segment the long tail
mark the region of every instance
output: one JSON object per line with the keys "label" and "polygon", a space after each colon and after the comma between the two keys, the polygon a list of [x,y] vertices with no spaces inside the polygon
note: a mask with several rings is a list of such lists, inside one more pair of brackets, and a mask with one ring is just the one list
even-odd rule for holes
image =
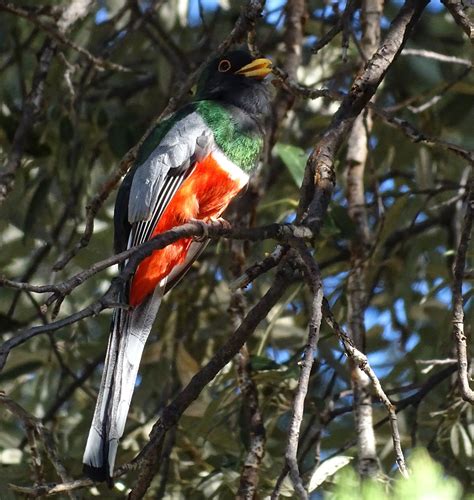
{"label": "long tail", "polygon": [[83,458],[84,473],[95,481],[111,481],[119,440],[123,434],[140,362],[145,343],[150,332],[161,302],[165,286],[158,286],[153,293],[132,311],[117,309],[114,313],[99,394]]}

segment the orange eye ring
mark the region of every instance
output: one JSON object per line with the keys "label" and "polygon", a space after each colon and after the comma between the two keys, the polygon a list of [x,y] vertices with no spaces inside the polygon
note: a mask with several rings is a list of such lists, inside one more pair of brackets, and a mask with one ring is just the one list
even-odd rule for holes
{"label": "orange eye ring", "polygon": [[224,59],[220,61],[218,67],[218,71],[224,73],[224,72],[228,72],[231,68],[231,64],[229,60],[225,59]]}

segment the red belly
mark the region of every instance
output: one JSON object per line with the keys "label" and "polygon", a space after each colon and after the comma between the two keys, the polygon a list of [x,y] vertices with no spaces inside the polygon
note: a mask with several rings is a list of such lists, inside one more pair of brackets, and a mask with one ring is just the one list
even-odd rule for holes
{"label": "red belly", "polygon": [[[153,232],[151,237],[187,222],[191,219],[200,219],[206,221],[219,216],[225,209],[234,196],[240,191],[241,187],[240,183],[230,177],[228,173],[219,166],[211,155],[197,164],[193,172],[182,184],[166,208]],[[133,278],[130,294],[130,304],[135,307],[142,302],[145,297],[152,293],[160,281],[167,276],[176,265],[183,263],[192,240],[191,238],[184,238],[160,250],[156,251],[140,263]]]}

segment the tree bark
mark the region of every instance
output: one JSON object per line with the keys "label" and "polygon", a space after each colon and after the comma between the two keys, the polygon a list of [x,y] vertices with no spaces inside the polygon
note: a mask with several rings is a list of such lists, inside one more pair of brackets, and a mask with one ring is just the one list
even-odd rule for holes
{"label": "tree bark", "polygon": [[[356,118],[349,135],[346,162],[348,212],[355,226],[355,235],[350,245],[351,257],[351,269],[348,279],[348,306],[347,319],[350,335],[357,349],[365,353],[366,334],[364,317],[367,305],[367,260],[371,237],[365,201],[364,177],[369,147],[369,140],[373,122],[371,109],[367,110]],[[353,402],[357,436],[358,466],[359,473],[364,477],[375,475],[379,469],[376,450],[376,442],[373,426],[370,386],[370,381],[366,374],[362,372],[358,366],[351,362],[351,377],[353,392]],[[363,0],[361,8],[363,34],[360,45],[363,59],[370,59],[380,44],[380,20],[383,8],[383,0]]]}

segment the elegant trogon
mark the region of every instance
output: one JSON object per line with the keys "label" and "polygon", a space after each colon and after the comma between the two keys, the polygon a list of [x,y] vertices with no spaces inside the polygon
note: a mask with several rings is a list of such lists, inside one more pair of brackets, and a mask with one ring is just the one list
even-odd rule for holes
{"label": "elegant trogon", "polygon": [[[114,213],[115,250],[119,252],[142,243],[160,233],[191,220],[211,221],[219,217],[231,201],[247,183],[252,169],[256,166],[263,147],[264,122],[270,111],[269,85],[263,79],[271,72],[269,60],[253,57],[245,51],[232,51],[216,59],[206,67],[198,81],[195,100],[156,126],[141,148],[134,166],[126,176],[118,192]],[[185,238],[154,252],[140,263],[121,298],[130,308],[119,308],[114,311],[100,389],[83,459],[85,473],[93,479],[111,481],[119,440],[123,434],[142,352],[164,294],[176,284],[203,250],[207,242]]]}

